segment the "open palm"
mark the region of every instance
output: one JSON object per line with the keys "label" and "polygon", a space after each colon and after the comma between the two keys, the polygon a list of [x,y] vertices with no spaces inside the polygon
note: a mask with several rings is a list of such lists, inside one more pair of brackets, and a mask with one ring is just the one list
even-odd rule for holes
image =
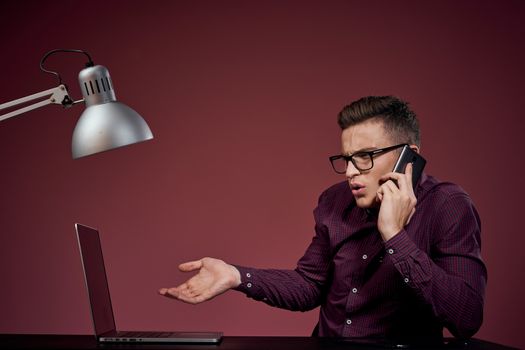
{"label": "open palm", "polygon": [[184,283],[177,287],[167,288],[160,288],[159,293],[164,296],[176,299],[192,304],[196,304],[213,298],[240,284],[240,275],[237,269],[221,260],[207,257],[202,259],[185,263],[179,265],[179,269],[184,272],[190,272],[198,270],[198,273]]}

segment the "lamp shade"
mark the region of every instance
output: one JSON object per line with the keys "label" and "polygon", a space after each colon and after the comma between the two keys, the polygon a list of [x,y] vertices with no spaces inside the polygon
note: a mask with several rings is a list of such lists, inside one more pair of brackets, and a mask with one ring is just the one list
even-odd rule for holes
{"label": "lamp shade", "polygon": [[152,139],[153,135],[145,120],[136,112],[124,104],[117,101],[109,73],[105,67],[99,65],[83,69],[79,74],[79,80],[86,107],[78,121],[74,130],[72,140],[72,155],[74,159],[132,144]]}
{"label": "lamp shade", "polygon": [[74,159],[105,151],[154,138],[148,126],[144,120],[139,114],[129,107],[119,102],[115,101],[89,107],[83,112],[74,129],[72,141],[72,154]]}

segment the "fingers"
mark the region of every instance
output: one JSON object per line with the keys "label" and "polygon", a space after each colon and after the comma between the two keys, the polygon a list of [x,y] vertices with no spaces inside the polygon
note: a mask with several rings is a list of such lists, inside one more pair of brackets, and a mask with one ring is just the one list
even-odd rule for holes
{"label": "fingers", "polygon": [[180,295],[176,292],[176,288],[160,288],[158,291],[159,294],[166,297],[174,299],[178,299],[178,295]]}
{"label": "fingers", "polygon": [[381,187],[380,187],[377,192],[376,195],[376,199],[375,199],[377,203],[381,203],[383,199],[383,191]]}
{"label": "fingers", "polygon": [[409,163],[406,165],[404,177],[405,181],[402,181],[402,184],[400,184],[400,189],[403,190],[404,190],[403,186],[404,187],[413,191],[412,175],[413,173],[413,164],[411,163]]}
{"label": "fingers", "polygon": [[204,293],[195,288],[190,285],[189,281],[177,287],[167,288],[162,288],[158,290],[159,294],[168,298],[179,300],[191,304],[196,304],[210,299],[211,298],[206,294],[210,293]]}
{"label": "fingers", "polygon": [[178,299],[181,293],[182,288],[184,288],[182,284],[181,286],[177,287],[166,288],[162,288],[158,290],[159,294],[170,298],[177,299]]}
{"label": "fingers", "polygon": [[410,181],[411,183],[413,171],[413,163],[409,163],[406,165],[405,172],[405,173]]}
{"label": "fingers", "polygon": [[159,294],[168,298],[174,299],[193,304],[199,303],[210,298],[202,294],[206,291],[206,286],[202,282],[202,278],[198,277],[202,272],[204,258],[199,260],[193,261],[180,264],[178,267],[180,271],[189,272],[197,270],[201,270],[201,272],[177,287],[167,288],[160,288],[158,291]]}
{"label": "fingers", "polygon": [[377,191],[376,198],[380,198],[382,203],[385,197],[397,201],[401,201],[406,203],[410,206],[416,206],[417,200],[411,185],[404,182],[404,178],[403,174],[398,174],[402,176],[400,176],[397,181],[398,182],[397,186],[392,180],[388,180],[380,186],[379,190]]}
{"label": "fingers", "polygon": [[391,180],[393,180],[389,182],[395,181],[399,190],[406,192],[413,193],[413,189],[412,178],[413,167],[412,163],[408,163],[404,173],[391,172],[381,176],[380,180],[381,186],[382,186]]}
{"label": "fingers", "polygon": [[192,261],[180,264],[178,268],[180,269],[178,270],[185,272],[189,272],[202,268],[203,265],[202,260]]}
{"label": "fingers", "polygon": [[[158,292],[163,296],[174,299],[193,304],[199,303],[213,298],[231,288],[234,282],[231,277],[231,267],[221,260],[210,258],[204,258],[199,260],[187,262],[179,265],[179,269],[184,272],[197,271],[199,272],[184,283],[177,287],[171,288],[161,288]],[[240,284],[240,275],[238,277],[239,282]]]}
{"label": "fingers", "polygon": [[391,179],[387,179],[378,189],[376,193],[376,201],[378,202],[382,202],[385,197],[390,197],[396,190],[399,191],[399,190]]}

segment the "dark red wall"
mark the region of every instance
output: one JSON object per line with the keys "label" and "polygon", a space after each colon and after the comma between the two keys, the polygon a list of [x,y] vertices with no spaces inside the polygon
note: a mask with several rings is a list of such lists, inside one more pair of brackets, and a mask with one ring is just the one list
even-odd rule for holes
{"label": "dark red wall", "polygon": [[[142,113],[156,135],[153,141],[75,161],[70,158],[70,138],[82,106],[66,110],[54,105],[0,123],[0,332],[88,333],[92,330],[73,223],[80,222],[100,228],[117,321],[120,328],[222,330],[228,335],[310,335],[318,312],[296,313],[273,309],[232,291],[204,305],[190,306],[160,298],[156,293],[158,287],[175,285],[187,278],[175,269],[181,261],[212,255],[233,263],[265,267],[293,268],[313,235],[312,211],[322,189],[342,179],[332,173],[326,157],[339,152],[339,133],[335,116],[343,105],[366,94],[394,94],[409,100],[421,119],[424,154],[428,161],[428,173],[461,184],[473,197],[483,221],[483,255],[490,272],[484,323],[477,337],[525,348],[521,330],[524,323],[523,232],[523,109],[525,46],[524,1],[365,2],[241,1],[180,2],[174,1],[8,1],[0,2],[1,81],[0,103],[53,87],[57,81],[39,71],[38,62],[46,51],[57,48],[83,48],[111,71],[118,99]],[[64,55],[48,59],[48,67],[61,71],[75,98],[81,97],[75,76],[85,63],[82,56]]]}

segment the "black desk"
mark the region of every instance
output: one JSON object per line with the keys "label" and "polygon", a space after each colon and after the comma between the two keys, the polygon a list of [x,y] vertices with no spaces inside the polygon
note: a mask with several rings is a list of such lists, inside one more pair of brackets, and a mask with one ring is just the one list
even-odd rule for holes
{"label": "black desk", "polygon": [[[165,349],[238,350],[311,350],[327,349],[334,350],[340,349],[351,350],[363,350],[370,349],[377,350],[382,348],[354,344],[335,339],[303,337],[237,337],[225,336],[220,345],[186,345],[164,344],[98,344],[93,335],[32,335],[0,334],[0,348],[5,349],[138,349]],[[454,346],[434,347],[429,346],[417,347],[412,347],[409,349],[453,349],[476,350],[504,350],[513,348],[482,340],[472,339],[467,345],[459,344]]]}

